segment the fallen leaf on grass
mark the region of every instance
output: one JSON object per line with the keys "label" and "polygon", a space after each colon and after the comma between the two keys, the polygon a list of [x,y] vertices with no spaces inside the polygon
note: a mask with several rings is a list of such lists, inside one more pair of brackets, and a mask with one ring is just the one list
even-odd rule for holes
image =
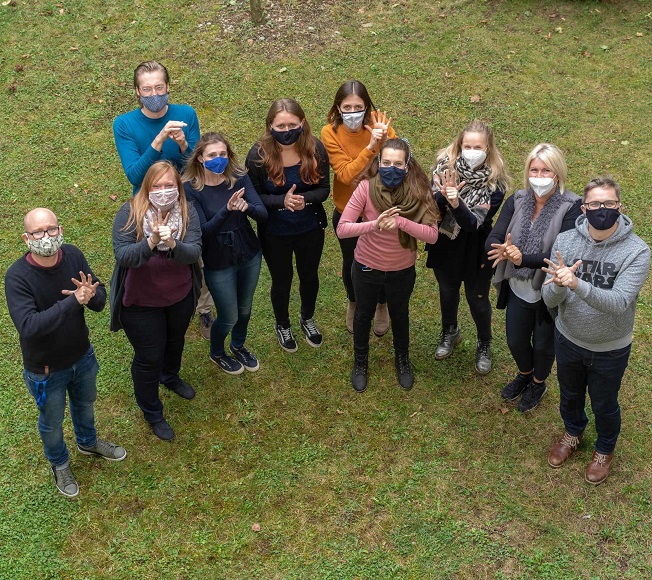
{"label": "fallen leaf on grass", "polygon": [[255,532],[259,532],[261,531],[261,527],[259,523],[253,523],[251,527],[251,529]]}
{"label": "fallen leaf on grass", "polygon": [[478,103],[482,100],[481,99],[480,95],[474,95],[470,97],[470,102],[473,103]]}
{"label": "fallen leaf on grass", "polygon": [[16,4],[16,0],[4,0],[2,3],[3,6],[15,6]]}
{"label": "fallen leaf on grass", "polygon": [[636,37],[643,37],[644,35],[643,33],[637,32],[636,35]]}
{"label": "fallen leaf on grass", "polygon": [[362,27],[367,28],[372,27],[373,25],[373,23],[364,23],[363,22]]}
{"label": "fallen leaf on grass", "polygon": [[409,417],[412,418],[419,414],[419,411],[416,411],[412,413]]}
{"label": "fallen leaf on grass", "polygon": [[619,143],[624,146],[625,146],[629,145],[629,141],[625,140],[624,140]]}
{"label": "fallen leaf on grass", "polygon": [[506,407],[502,407],[501,409],[500,407],[500,412],[503,414],[507,414],[509,411],[510,410]]}
{"label": "fallen leaf on grass", "polygon": [[111,200],[116,201],[118,200],[118,196],[114,194],[113,194],[109,196]]}
{"label": "fallen leaf on grass", "polygon": [[231,415],[231,413],[227,413],[226,417],[224,418],[228,421],[230,419]]}
{"label": "fallen leaf on grass", "polygon": [[343,411],[339,409],[337,409],[336,412],[338,415],[342,415],[343,413]]}
{"label": "fallen leaf on grass", "polygon": [[75,46],[69,48],[70,51],[78,51],[79,49],[79,47]]}

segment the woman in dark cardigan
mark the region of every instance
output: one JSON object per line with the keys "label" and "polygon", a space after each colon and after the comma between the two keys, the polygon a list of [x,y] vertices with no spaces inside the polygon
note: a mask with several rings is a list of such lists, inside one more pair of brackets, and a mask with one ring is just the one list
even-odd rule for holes
{"label": "woman in dark cardigan", "polygon": [[525,189],[518,191],[505,202],[495,226],[486,241],[485,248],[496,269],[493,282],[498,294],[498,308],[506,308],[506,328],[507,342],[518,369],[518,374],[501,392],[502,398],[512,401],[523,395],[517,407],[522,413],[535,408],[547,390],[545,381],[550,373],[554,359],[554,323],[541,297],[541,288],[546,274],[540,269],[546,266],[545,259],[549,257],[556,236],[561,232],[571,229],[580,213],[581,198],[565,189],[567,166],[562,152],[554,145],[543,143],[536,146],[526,158],[524,181]]}
{"label": "woman in dark cardigan", "polygon": [[201,251],[201,232],[199,218],[194,208],[187,204],[180,176],[172,164],[166,160],[153,164],[147,172],[140,190],[132,199],[121,207],[114,221],[112,235],[116,263],[111,282],[111,331],[123,329],[135,351],[131,368],[136,400],[157,437],[168,441],[174,437],[174,432],[163,416],[163,405],[159,397],[159,382],[186,400],[195,396],[194,389],[179,377],[185,334],[194,311],[201,287],[201,272],[197,264]]}

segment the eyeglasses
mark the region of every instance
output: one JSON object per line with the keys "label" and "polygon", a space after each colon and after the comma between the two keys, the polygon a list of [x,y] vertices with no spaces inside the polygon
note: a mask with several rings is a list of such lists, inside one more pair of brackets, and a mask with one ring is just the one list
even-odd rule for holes
{"label": "eyeglasses", "polygon": [[55,226],[45,229],[47,230],[37,230],[33,232],[26,232],[35,239],[38,240],[43,238],[47,231],[48,237],[53,237],[57,236],[60,232],[60,226]]}
{"label": "eyeglasses", "polygon": [[153,87],[147,86],[143,87],[139,87],[140,93],[144,96],[150,96],[154,93],[161,95],[165,94],[167,88],[165,84],[160,84]]}
{"label": "eyeglasses", "polygon": [[611,209],[615,209],[620,206],[620,202],[616,200],[608,200],[603,202],[595,201],[589,202],[582,205],[589,210],[597,210],[601,208]]}

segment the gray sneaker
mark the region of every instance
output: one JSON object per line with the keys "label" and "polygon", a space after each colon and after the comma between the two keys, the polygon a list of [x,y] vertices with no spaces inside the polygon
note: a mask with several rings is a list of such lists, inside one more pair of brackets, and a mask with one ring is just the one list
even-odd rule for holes
{"label": "gray sneaker", "polygon": [[108,441],[97,439],[95,447],[84,447],[78,444],[77,447],[79,452],[85,455],[93,455],[105,458],[110,461],[120,461],[126,458],[127,453],[125,449]]}
{"label": "gray sneaker", "polygon": [[67,497],[74,497],[78,495],[79,491],[79,487],[69,465],[62,469],[57,469],[53,464],[51,467],[56,486],[60,493]]}

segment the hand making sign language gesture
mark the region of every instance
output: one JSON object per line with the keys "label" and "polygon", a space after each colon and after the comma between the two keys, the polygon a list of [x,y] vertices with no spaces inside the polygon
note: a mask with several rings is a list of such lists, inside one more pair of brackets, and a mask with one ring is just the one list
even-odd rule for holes
{"label": "hand making sign language gesture", "polygon": [[74,295],[81,306],[85,305],[96,295],[96,289],[99,285],[99,281],[92,283],[92,274],[85,275],[81,270],[79,273],[80,279],[71,278],[71,280],[76,287],[76,290],[69,290],[65,289],[60,292],[67,296]]}
{"label": "hand making sign language gesture", "polygon": [[174,141],[179,147],[182,152],[186,150],[188,146],[183,128],[188,126],[186,122],[172,120],[167,122],[155,138],[152,144],[153,148],[158,151],[161,151],[164,143],[168,138]]}
{"label": "hand making sign language gesture", "polygon": [[392,117],[387,118],[386,112],[382,112],[378,109],[376,112],[372,111],[370,115],[372,124],[363,126],[371,133],[369,145],[366,147],[370,150],[374,150],[379,145],[385,142],[388,137],[388,130],[392,120]]}
{"label": "hand making sign language gesture", "polygon": [[244,198],[245,189],[241,188],[233,194],[227,203],[227,209],[230,211],[235,211],[246,212],[249,206],[247,202]]}
{"label": "hand making sign language gesture", "polygon": [[582,260],[578,260],[571,266],[566,266],[561,254],[558,250],[556,253],[557,256],[558,264],[555,264],[551,259],[543,259],[549,267],[547,268],[542,268],[543,271],[551,275],[551,278],[545,281],[543,285],[547,285],[553,282],[558,286],[563,287],[567,287],[574,291],[578,285],[578,279],[576,272],[579,267],[582,263]]}
{"label": "hand making sign language gesture", "polygon": [[508,260],[517,266],[521,266],[522,262],[522,254],[520,250],[516,245],[512,244],[511,233],[508,233],[505,242],[502,244],[491,243],[493,249],[487,253],[490,260],[494,260],[491,268],[495,268],[498,263],[503,260]]}
{"label": "hand making sign language gesture", "polygon": [[305,209],[305,200],[303,196],[298,194],[293,194],[296,189],[296,184],[293,184],[292,186],[285,195],[284,204],[285,208],[292,212]]}
{"label": "hand making sign language gesture", "polygon": [[433,172],[433,178],[442,195],[444,195],[447,199],[449,204],[454,208],[459,207],[459,191],[465,186],[466,182],[464,181],[456,185],[457,175],[455,169],[446,169],[439,174]]}
{"label": "hand making sign language gesture", "polygon": [[382,230],[392,230],[397,228],[395,217],[400,214],[400,209],[397,207],[392,207],[380,214],[376,220],[376,225],[377,229]]}
{"label": "hand making sign language gesture", "polygon": [[159,208],[151,221],[148,213],[146,220],[153,234],[148,239],[155,247],[161,241],[172,250],[176,245],[176,241],[173,236],[176,230],[167,225],[170,215],[169,211],[164,219],[162,216],[162,212]]}

